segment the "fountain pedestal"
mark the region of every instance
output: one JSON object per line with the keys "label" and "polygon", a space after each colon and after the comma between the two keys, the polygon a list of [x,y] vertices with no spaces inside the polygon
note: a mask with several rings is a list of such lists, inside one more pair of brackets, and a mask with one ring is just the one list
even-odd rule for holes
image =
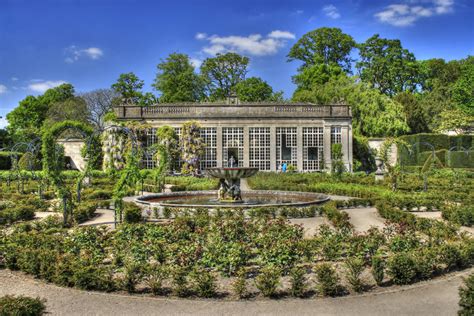
{"label": "fountain pedestal", "polygon": [[220,201],[231,202],[242,202],[240,183],[240,179],[250,177],[254,175],[258,172],[258,168],[247,168],[233,167],[231,168],[210,168],[205,170],[205,173],[212,177],[220,179],[220,186],[218,192],[218,198]]}

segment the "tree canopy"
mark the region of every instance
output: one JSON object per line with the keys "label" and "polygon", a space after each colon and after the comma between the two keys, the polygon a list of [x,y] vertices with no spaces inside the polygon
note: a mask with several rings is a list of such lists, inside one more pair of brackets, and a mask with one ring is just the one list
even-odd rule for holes
{"label": "tree canopy", "polygon": [[318,64],[330,65],[332,64],[339,65],[345,72],[350,72],[351,68],[351,61],[350,54],[356,43],[350,35],[343,33],[341,29],[337,28],[322,27],[307,33],[301,37],[291,49],[287,57],[289,61],[298,60],[303,62],[301,69]]}
{"label": "tree canopy", "polygon": [[167,58],[157,65],[158,70],[153,87],[157,90],[161,92],[160,102],[166,103],[179,102],[195,102],[202,99],[204,94],[204,87],[202,79],[195,72],[194,66],[191,63],[188,55],[176,53],[172,53]]}
{"label": "tree canopy", "polygon": [[231,93],[237,84],[245,79],[245,77],[248,71],[249,58],[238,54],[229,52],[225,54],[218,54],[214,57],[205,59],[200,68],[201,74],[207,89],[209,100],[221,100],[227,98]]}
{"label": "tree canopy", "polygon": [[248,102],[276,101],[282,100],[282,92],[274,92],[272,87],[265,81],[260,78],[254,77],[250,77],[238,83],[235,87],[235,91],[238,97],[241,101]]}

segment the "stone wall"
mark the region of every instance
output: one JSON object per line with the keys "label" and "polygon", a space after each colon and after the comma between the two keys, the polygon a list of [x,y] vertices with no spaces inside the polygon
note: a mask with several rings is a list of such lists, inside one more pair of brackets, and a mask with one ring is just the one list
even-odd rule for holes
{"label": "stone wall", "polygon": [[60,139],[56,142],[63,146],[65,151],[65,156],[70,158],[71,164],[71,169],[76,169],[81,171],[84,170],[86,162],[85,161],[81,154],[81,151],[84,145],[84,141],[80,139]]}

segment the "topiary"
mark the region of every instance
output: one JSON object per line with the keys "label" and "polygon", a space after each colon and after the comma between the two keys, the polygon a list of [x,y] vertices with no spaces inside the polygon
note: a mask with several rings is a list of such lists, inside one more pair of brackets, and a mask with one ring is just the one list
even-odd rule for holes
{"label": "topiary", "polygon": [[417,273],[416,262],[413,256],[409,253],[399,253],[394,255],[387,261],[388,274],[392,277],[392,281],[396,284],[402,285],[411,283],[415,280]]}

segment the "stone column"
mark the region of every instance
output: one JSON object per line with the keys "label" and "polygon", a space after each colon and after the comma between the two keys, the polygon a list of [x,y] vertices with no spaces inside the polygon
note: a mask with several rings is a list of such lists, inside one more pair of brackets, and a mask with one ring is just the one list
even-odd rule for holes
{"label": "stone column", "polygon": [[324,126],[323,147],[323,154],[325,166],[326,171],[329,172],[331,171],[331,125],[326,125],[326,122]]}
{"label": "stone column", "polygon": [[349,149],[349,127],[347,126],[342,126],[341,129],[341,136],[343,160],[344,165],[346,170],[349,171],[351,170],[351,166],[349,154],[350,150]]}
{"label": "stone column", "polygon": [[223,145],[222,140],[222,128],[221,126],[217,126],[216,129],[216,153],[217,167],[222,167],[222,159],[223,161],[222,153],[222,149]]}
{"label": "stone column", "polygon": [[297,128],[297,170],[301,172],[302,170],[303,172],[303,141],[302,128],[303,127],[299,126]]}
{"label": "stone column", "polygon": [[353,135],[351,123],[348,127],[348,159],[350,167],[349,172],[353,172]]}
{"label": "stone column", "polygon": [[270,129],[270,170],[273,171],[277,171],[276,160],[276,128],[275,126],[271,126]]}

